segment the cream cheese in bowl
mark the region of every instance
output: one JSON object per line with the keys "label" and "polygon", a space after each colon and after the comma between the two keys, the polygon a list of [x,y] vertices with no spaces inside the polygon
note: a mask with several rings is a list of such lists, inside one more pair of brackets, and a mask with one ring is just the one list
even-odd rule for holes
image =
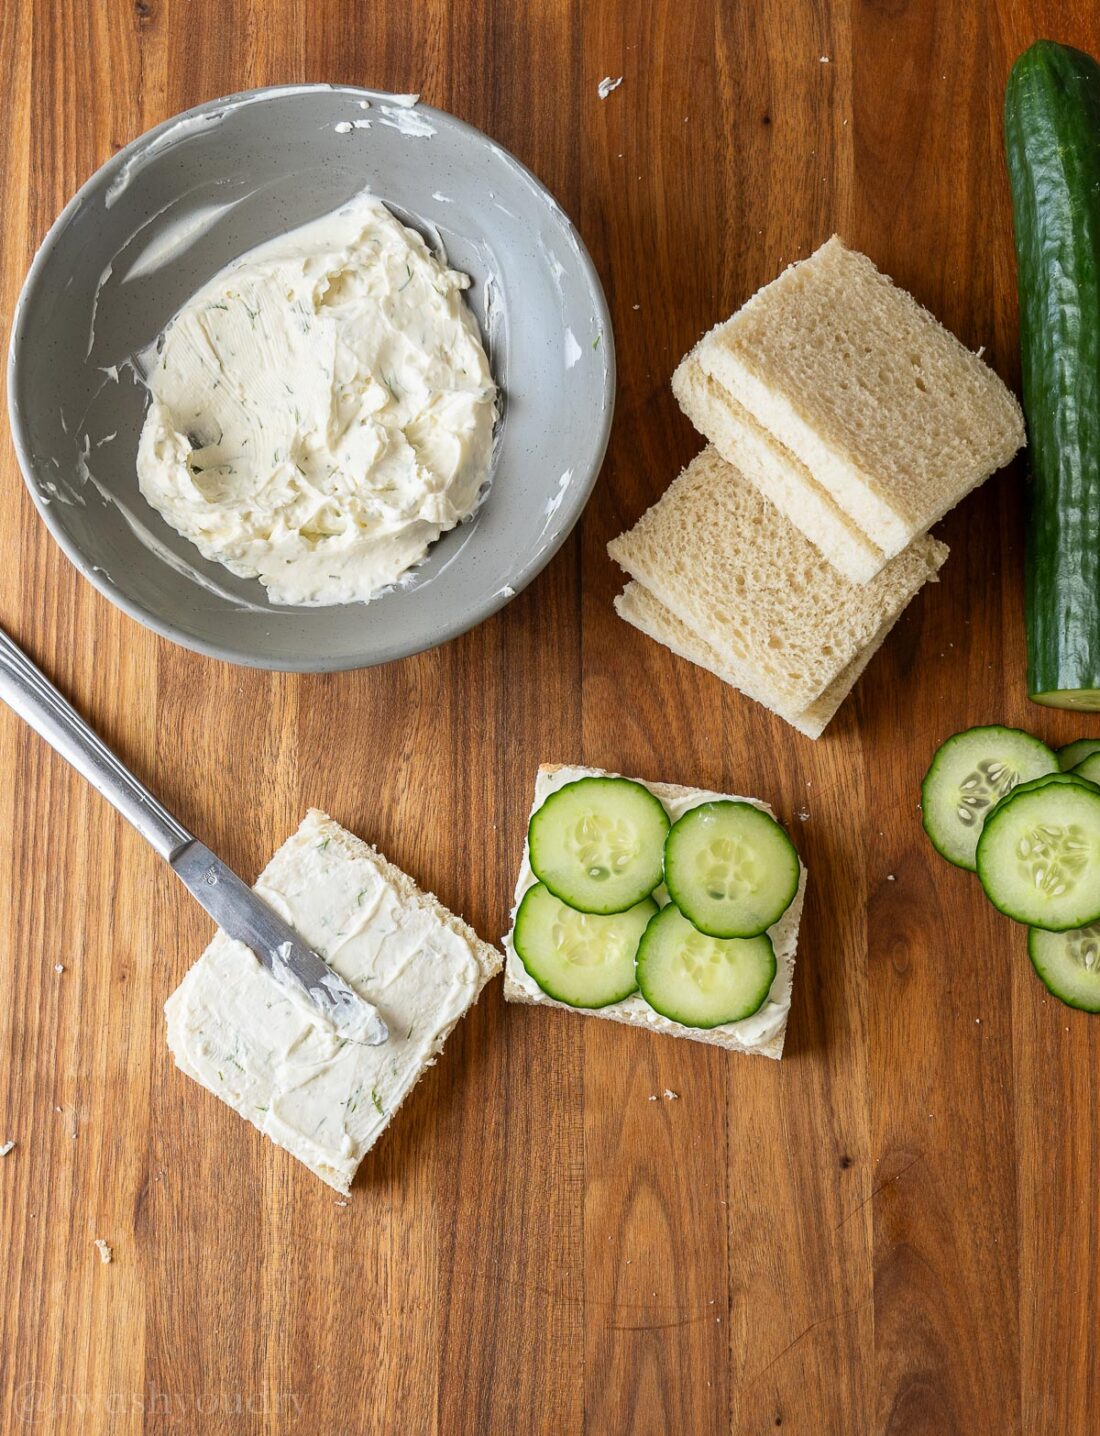
{"label": "cream cheese in bowl", "polygon": [[152,396],[138,446],[137,470],[141,492],[175,530],[239,576],[259,579],[275,603],[317,605],[367,601],[421,561],[433,540],[471,514],[490,471],[497,392],[477,325],[462,295],[469,278],[448,268],[378,200],[362,194],[350,204],[249,251],[215,276],[180,309],[138,365]]}
{"label": "cream cheese in bowl", "polygon": [[[461,120],[403,97],[347,86],[307,85],[229,95],[167,120],[106,161],[57,218],[34,261],[14,314],[8,380],[12,431],[23,474],[44,523],[90,583],[134,618],[175,642],[220,659],[283,671],[336,671],[389,662],[448,641],[503,608],[543,569],[575,524],[598,474],[611,426],[615,387],[614,338],[599,278],[578,234],[552,195],[512,154]],[[297,334],[274,293],[268,322],[241,282],[265,254],[290,275],[327,336],[328,354],[311,345],[309,374],[302,374]],[[425,310],[463,343],[480,335],[485,349],[445,374],[428,344],[417,354],[404,347]],[[395,248],[381,277],[353,251],[362,233],[333,234],[349,214],[382,245],[392,235]],[[181,318],[216,284],[236,287],[243,303],[212,311],[195,327]],[[243,417],[224,376],[215,372],[199,404],[193,367],[204,359],[236,378],[252,407]],[[270,419],[295,456],[274,461],[275,445],[239,466]],[[179,389],[157,379],[157,335],[178,350]],[[370,284],[384,278],[372,326],[351,301]],[[315,226],[324,231],[309,253],[286,252]],[[421,234],[440,267],[431,269],[419,240]],[[386,206],[368,214],[365,193]],[[413,370],[403,389],[395,368]]]}

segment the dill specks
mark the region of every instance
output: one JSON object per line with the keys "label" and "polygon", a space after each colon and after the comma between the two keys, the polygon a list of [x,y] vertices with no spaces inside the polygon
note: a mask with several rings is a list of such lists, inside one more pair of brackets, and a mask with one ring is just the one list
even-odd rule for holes
{"label": "dill specks", "polygon": [[[354,1113],[362,1106],[364,1094],[362,1085],[360,1083],[345,1101],[344,1105],[347,1116]],[[385,1116],[385,1110],[378,1092],[377,1088],[372,1086],[370,1090],[369,1098],[377,1113],[381,1116]]]}

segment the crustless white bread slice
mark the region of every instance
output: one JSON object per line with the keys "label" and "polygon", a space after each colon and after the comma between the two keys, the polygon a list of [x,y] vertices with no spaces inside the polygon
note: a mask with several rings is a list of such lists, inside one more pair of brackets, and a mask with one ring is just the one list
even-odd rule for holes
{"label": "crustless white bread slice", "polygon": [[502,964],[501,954],[372,848],[319,811],[311,810],[295,834],[275,853],[255,888],[355,989],[377,1006],[389,1029],[389,1040],[379,1048],[343,1040],[310,1003],[277,983],[248,948],[219,931],[165,1004],[169,1044],[178,1066],[339,1191],[346,1193],[358,1166],[421,1076],[436,1061],[446,1038]]}
{"label": "crustless white bread slice", "polygon": [[730,464],[734,463],[789,520],[797,526],[840,573],[857,583],[867,582],[888,562],[885,553],[872,543],[795,456],[768,433],[714,378],[707,374],[692,354],[674,371],[672,389],[684,413]]}
{"label": "crustless white bread slice", "polygon": [[630,530],[608,544],[610,555],[670,612],[718,653],[723,671],[754,674],[756,688],[767,687],[769,705],[788,714],[802,714],[879,638],[947,558],[947,547],[927,537],[919,538],[866,585],[855,584],[838,573],[794,526],[738,470],[708,446]]}
{"label": "crustless white bread slice", "polygon": [[680,657],[710,672],[751,699],[770,709],[799,732],[812,739],[819,738],[891,630],[894,620],[885,623],[872,641],[805,710],[798,712],[785,709],[760,677],[743,667],[730,668],[705,638],[692,631],[668,610],[641,584],[632,580],[614,600],[615,611],[626,621]]}
{"label": "crustless white bread slice", "polygon": [[807,260],[792,266],[702,339],[692,354],[702,368],[808,469],[869,538],[889,555],[896,554],[1015,454],[1025,441],[1020,405],[993,371],[868,259],[833,237]]}
{"label": "crustless white bread slice", "polygon": [[[796,896],[785,913],[769,931],[777,961],[777,972],[762,1009],[747,1019],[708,1029],[690,1028],[656,1013],[638,993],[602,1009],[574,1009],[546,995],[530,975],[516,952],[511,933],[504,939],[505,961],[504,995],[507,1001],[549,1006],[591,1017],[642,1027],[648,1030],[776,1059],[781,1058],[791,999],[795,958],[807,873],[800,860],[800,882]],[[697,805],[727,796],[713,792],[639,779],[662,803],[673,820]],[[586,777],[614,776],[597,769],[543,765],[538,769],[532,813],[540,807],[550,793],[569,782]],[[538,881],[530,866],[526,840],[512,910],[512,924],[523,894]],[[769,805],[755,798],[738,798],[757,807],[775,817]]]}

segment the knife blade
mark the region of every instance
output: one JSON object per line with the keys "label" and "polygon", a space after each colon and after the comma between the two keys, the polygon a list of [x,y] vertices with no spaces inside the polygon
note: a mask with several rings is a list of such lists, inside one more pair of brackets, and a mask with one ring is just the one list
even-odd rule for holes
{"label": "knife blade", "polygon": [[0,628],[0,697],[117,808],[170,864],[192,894],[228,935],[246,944],[277,981],[306,998],[344,1037],[376,1046],[388,1040],[387,1026],[375,1007],[353,990],[278,914],[165,809],[91,729],[18,645]]}
{"label": "knife blade", "polygon": [[344,1037],[373,1046],[387,1041],[388,1028],[376,1009],[357,994],[321,956],[304,942],[294,929],[207,847],[194,838],[169,858],[172,869],[224,933],[249,947],[263,967],[282,985],[306,998]]}

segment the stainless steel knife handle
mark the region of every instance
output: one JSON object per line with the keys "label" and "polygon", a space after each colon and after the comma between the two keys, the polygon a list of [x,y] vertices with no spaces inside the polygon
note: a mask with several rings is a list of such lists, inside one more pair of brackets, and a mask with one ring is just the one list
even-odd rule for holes
{"label": "stainless steel knife handle", "polygon": [[132,775],[8,635],[0,627],[0,697],[77,770],[168,860],[195,838],[163,808],[153,795]]}

